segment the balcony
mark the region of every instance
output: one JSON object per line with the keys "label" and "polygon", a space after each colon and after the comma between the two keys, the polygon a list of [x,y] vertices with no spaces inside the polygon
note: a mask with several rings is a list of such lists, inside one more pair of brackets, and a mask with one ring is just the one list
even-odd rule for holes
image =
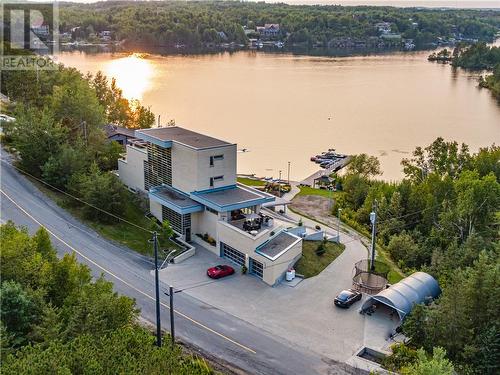
{"label": "balcony", "polygon": [[237,228],[242,231],[250,234],[251,235],[255,236],[264,231],[270,229],[274,228],[274,218],[264,215],[260,215],[253,213],[245,215],[245,214],[238,215],[238,219],[228,221],[229,224]]}
{"label": "balcony", "polygon": [[[248,217],[240,219],[227,221],[219,220],[217,226],[218,236],[218,240],[238,250],[251,254],[261,245],[267,241],[275,234],[287,227],[286,223],[274,219],[272,220],[264,221],[258,227],[256,218],[252,220]],[[245,216],[255,217],[254,216],[255,214],[250,214]]]}

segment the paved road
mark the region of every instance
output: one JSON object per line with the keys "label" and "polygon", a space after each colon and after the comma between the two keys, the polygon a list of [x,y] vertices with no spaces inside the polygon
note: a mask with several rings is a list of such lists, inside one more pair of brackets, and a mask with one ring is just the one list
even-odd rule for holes
{"label": "paved road", "polygon": [[[141,310],[141,317],[155,323],[154,285],[151,273],[152,265],[149,259],[103,238],[91,229],[79,222],[44,195],[28,180],[17,172],[8,162],[9,158],[2,150],[1,177],[1,221],[13,220],[16,224],[25,226],[33,233],[41,224],[50,232],[59,254],[75,252],[79,261],[88,265],[96,277],[101,274],[114,283],[116,291],[134,298]],[[344,364],[338,364],[313,352],[305,352],[300,346],[275,337],[231,315],[207,305],[198,300],[180,292],[175,299],[176,323],[176,333],[184,341],[215,357],[251,374],[343,374],[350,373],[350,369],[346,369]],[[168,328],[167,296],[162,296],[162,327]],[[167,290],[166,285],[162,285],[162,290]]]}

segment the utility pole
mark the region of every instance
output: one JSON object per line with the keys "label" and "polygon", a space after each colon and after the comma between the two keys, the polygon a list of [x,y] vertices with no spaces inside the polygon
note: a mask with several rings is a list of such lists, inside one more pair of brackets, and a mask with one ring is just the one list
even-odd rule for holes
{"label": "utility pole", "polygon": [[158,244],[157,233],[155,230],[153,233],[154,252],[155,268],[155,283],[156,305],[156,313],[157,335],[157,346],[161,348],[162,342],[161,330],[160,307],[159,284],[159,280],[158,257]]}
{"label": "utility pole", "polygon": [[170,312],[170,317],[171,333],[170,331],[171,337],[171,339],[172,349],[175,345],[175,337],[174,318],[174,312],[173,297],[174,293],[173,288],[171,285],[169,288]]}
{"label": "utility pole", "polygon": [[370,219],[372,226],[372,231],[371,252],[371,259],[370,270],[373,271],[375,270],[375,257],[376,237],[376,233],[377,211],[377,200],[374,200],[372,211],[370,214]]}
{"label": "utility pole", "polygon": [[279,195],[281,198],[281,182],[282,170],[279,170],[279,182],[278,180],[279,186]]}
{"label": "utility pole", "polygon": [[[173,297],[174,293],[173,288],[172,286],[169,286],[169,293],[164,293],[169,296],[170,308],[170,331],[172,347],[174,347],[175,343],[175,337],[174,316],[174,312]],[[178,250],[173,249],[170,253],[169,253],[165,259],[165,260],[162,265],[166,263],[166,268],[168,267],[169,261],[170,256]]]}
{"label": "utility pole", "polygon": [[290,167],[291,163],[292,162],[288,161],[288,176],[287,181],[288,179],[288,185],[290,185]]}
{"label": "utility pole", "polygon": [[161,125],[160,119],[161,115],[158,115],[158,121],[157,126],[158,128],[162,126]]}
{"label": "utility pole", "polygon": [[343,208],[339,208],[338,211],[338,215],[337,232],[337,238],[339,244],[340,242],[340,216],[342,209]]}

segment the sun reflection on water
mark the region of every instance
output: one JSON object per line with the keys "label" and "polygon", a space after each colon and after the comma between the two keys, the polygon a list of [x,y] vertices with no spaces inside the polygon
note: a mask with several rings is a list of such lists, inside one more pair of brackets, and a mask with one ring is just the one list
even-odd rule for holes
{"label": "sun reflection on water", "polygon": [[144,93],[151,88],[151,83],[153,75],[153,65],[147,58],[146,54],[134,53],[128,56],[110,61],[106,68],[105,74],[116,79],[117,86],[122,89],[124,97],[130,100],[135,99],[142,100]]}

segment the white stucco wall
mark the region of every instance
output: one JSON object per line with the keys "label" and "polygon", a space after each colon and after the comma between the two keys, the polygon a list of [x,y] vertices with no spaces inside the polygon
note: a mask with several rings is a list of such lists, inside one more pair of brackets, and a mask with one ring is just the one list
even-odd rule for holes
{"label": "white stucco wall", "polygon": [[280,280],[281,276],[286,272],[288,268],[292,266],[300,257],[302,253],[302,240],[294,245],[282,255],[273,261],[270,260],[257,253],[249,254],[250,257],[260,262],[264,265],[263,276],[263,281],[270,285],[273,285]]}
{"label": "white stucco wall", "polygon": [[172,186],[177,189],[184,192],[189,193],[196,190],[195,189],[197,182],[196,172],[198,168],[197,162],[198,162],[196,150],[174,142],[172,145],[171,158],[172,156]]}
{"label": "white stucco wall", "polygon": [[[207,149],[197,150],[174,142],[172,146],[172,186],[187,193],[236,184],[236,145],[232,145],[221,147]],[[215,177],[218,176],[224,176],[224,181],[216,182],[212,188],[210,185],[210,177]],[[214,161],[214,166],[210,166],[210,156],[223,155],[225,159]]]}
{"label": "white stucco wall", "polygon": [[[230,145],[224,147],[214,148],[198,151],[197,156],[197,164],[198,168],[197,173],[197,180],[196,191],[232,185],[236,185],[236,156],[237,150],[236,145]],[[210,156],[223,155],[225,159],[221,160],[215,160],[213,166],[210,166]],[[222,176],[224,177],[223,181],[215,181],[213,187],[210,186],[210,177],[215,177],[218,176]]]}
{"label": "white stucco wall", "polygon": [[271,231],[266,229],[255,236],[240,230],[232,225],[222,221],[217,222],[218,239],[218,243],[223,242],[229,246],[241,252],[248,254],[253,254],[256,247],[257,247],[269,239]]}
{"label": "white stucco wall", "polygon": [[126,160],[118,159],[118,171],[120,180],[128,187],[140,191],[145,192],[144,185],[144,161],[147,160],[147,153],[146,149],[141,149],[128,145],[126,146]]}
{"label": "white stucco wall", "polygon": [[203,235],[207,233],[217,241],[217,227],[218,215],[207,211],[204,211],[191,214],[192,236],[191,236],[194,241],[217,255],[220,253],[218,245],[214,246],[209,244],[202,239],[201,239],[195,234],[199,234]]}
{"label": "white stucco wall", "polygon": [[157,218],[160,222],[163,222],[162,213],[162,208],[161,204],[152,200],[149,200],[150,204],[150,210],[151,214]]}

